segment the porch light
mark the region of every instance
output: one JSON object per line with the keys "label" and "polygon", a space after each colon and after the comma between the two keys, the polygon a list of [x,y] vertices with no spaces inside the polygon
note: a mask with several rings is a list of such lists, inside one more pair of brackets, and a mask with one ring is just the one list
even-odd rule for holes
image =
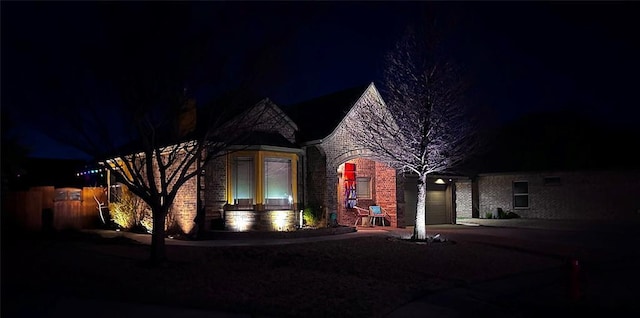
{"label": "porch light", "polygon": [[443,179],[439,178],[435,181],[435,184],[445,184],[445,181]]}

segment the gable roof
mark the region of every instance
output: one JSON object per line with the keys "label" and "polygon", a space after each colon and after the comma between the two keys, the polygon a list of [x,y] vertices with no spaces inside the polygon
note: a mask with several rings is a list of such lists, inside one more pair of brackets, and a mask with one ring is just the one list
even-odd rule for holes
{"label": "gable roof", "polygon": [[299,129],[298,142],[306,142],[321,139],[331,134],[353,106],[363,94],[371,84],[370,83],[365,85],[361,85],[322,96],[303,102],[282,107],[292,120],[297,124]]}
{"label": "gable roof", "polygon": [[[274,111],[283,119],[284,123],[297,130],[297,126],[287,115],[284,111],[268,98],[264,98],[256,102],[254,95],[247,94],[236,96],[224,96],[196,108],[194,129],[182,135],[176,135],[176,122],[170,121],[165,123],[161,126],[155,128],[157,132],[155,146],[164,147],[202,138],[206,134],[210,124],[215,121],[215,125],[232,125],[234,120],[260,107],[266,107]],[[278,133],[257,130],[251,132],[240,142],[244,145],[255,145],[285,147],[297,147]],[[143,139],[134,139],[114,149],[108,149],[102,154],[97,156],[98,160],[119,157],[123,155],[144,151]],[[216,137],[211,136],[211,141]]]}

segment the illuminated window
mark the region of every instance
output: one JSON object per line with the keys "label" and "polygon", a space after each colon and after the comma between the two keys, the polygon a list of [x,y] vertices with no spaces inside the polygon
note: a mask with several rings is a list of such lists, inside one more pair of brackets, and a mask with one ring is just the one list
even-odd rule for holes
{"label": "illuminated window", "polygon": [[264,162],[264,186],[265,204],[268,206],[289,206],[292,200],[291,193],[291,160],[283,158],[266,158]]}
{"label": "illuminated window", "polygon": [[232,179],[233,185],[233,194],[234,204],[243,205],[252,205],[254,197],[254,163],[252,157],[235,157],[233,164],[233,174]]}
{"label": "illuminated window", "polygon": [[518,181],[513,183],[513,204],[514,208],[529,208],[528,199],[528,181]]}
{"label": "illuminated window", "polygon": [[357,177],[356,180],[356,184],[357,198],[369,199],[372,198],[371,193],[371,178],[369,177]]}

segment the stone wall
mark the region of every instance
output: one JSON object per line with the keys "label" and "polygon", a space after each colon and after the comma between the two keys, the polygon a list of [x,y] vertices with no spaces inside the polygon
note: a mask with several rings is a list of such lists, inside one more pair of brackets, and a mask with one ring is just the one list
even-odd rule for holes
{"label": "stone wall", "polygon": [[[587,219],[628,220],[640,218],[640,171],[583,171],[581,172],[549,172],[527,173],[495,174],[480,175],[477,179],[478,184],[480,217],[484,218],[487,212],[495,213],[497,208],[514,212],[525,218],[562,219]],[[515,181],[528,181],[529,208],[513,208],[512,183]]]}

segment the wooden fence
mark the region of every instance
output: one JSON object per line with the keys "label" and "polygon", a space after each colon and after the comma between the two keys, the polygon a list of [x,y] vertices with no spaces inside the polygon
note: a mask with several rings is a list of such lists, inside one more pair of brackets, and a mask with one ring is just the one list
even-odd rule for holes
{"label": "wooden fence", "polygon": [[84,229],[100,227],[101,222],[97,203],[94,198],[94,194],[102,202],[106,202],[106,194],[101,187],[67,188],[55,188],[51,185],[41,187],[32,187],[27,191],[11,192],[4,195],[2,208],[3,222],[10,222],[12,226],[34,231],[52,229],[58,230],[69,229]]}

